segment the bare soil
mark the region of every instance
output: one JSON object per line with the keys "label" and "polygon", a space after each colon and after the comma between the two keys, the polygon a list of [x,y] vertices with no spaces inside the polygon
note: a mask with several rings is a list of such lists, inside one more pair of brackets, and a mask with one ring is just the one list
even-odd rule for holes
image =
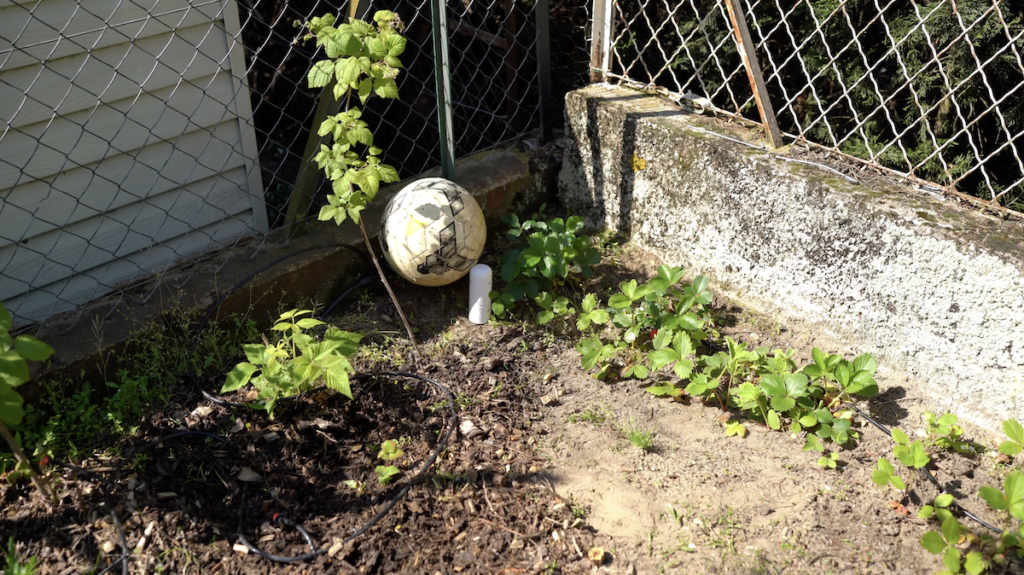
{"label": "bare soil", "polygon": [[[460,410],[453,422],[444,393],[420,380],[390,376],[365,378],[353,384],[354,401],[329,393],[315,393],[281,403],[272,421],[262,412],[213,404],[184,382],[171,406],[150,415],[137,436],[117,445],[117,453],[75,462],[89,474],[58,466],[49,469],[62,501],[50,510],[24,482],[0,485],[0,538],[15,537],[21,557],[38,556],[41,573],[117,573],[528,573],[934,573],[943,567],[917,541],[930,527],[915,514],[938,493],[930,484],[902,470],[913,491],[909,497],[873,486],[870,475],[879,456],[891,454],[891,439],[865,423],[851,449],[841,450],[838,470],[819,468],[817,452],[802,452],[803,440],[747,421],[748,437],[724,437],[724,421],[739,418],[712,405],[656,400],[645,391],[646,381],[597,381],[581,370],[573,327],[541,328],[528,321],[478,327],[466,321],[467,281],[444,288],[396,287],[405,309],[418,329],[423,361],[413,366],[411,350],[383,292],[353,297],[331,321],[343,328],[368,332],[356,369],[367,372],[410,370],[450,387]],[[853,350],[724,302],[715,302],[721,333],[756,345],[796,349],[799,363],[809,360],[811,347],[850,354]],[[932,471],[969,509],[1002,526],[975,495],[980,484],[999,485],[1006,468],[985,455],[974,458],[937,453]],[[862,405],[883,423],[917,433],[930,403],[882,368],[878,379],[884,394]],[[604,294],[625,277],[648,278],[659,261],[627,245],[604,264],[588,289]],[[388,486],[377,481],[375,448],[388,439],[398,440],[405,454],[394,462],[403,473]],[[266,553],[286,558],[307,554],[312,547],[292,525],[300,525],[323,553],[305,561],[283,564],[239,547],[239,534]],[[424,475],[416,475],[451,425],[458,429]],[[630,430],[651,432],[653,447],[641,451],[626,438]],[[343,542],[408,488],[395,506],[363,534]],[[966,424],[968,438],[991,447],[997,439]],[[224,439],[194,434],[159,441],[183,430],[208,432]],[[595,546],[604,549],[598,568],[586,556]],[[1020,563],[993,572],[1022,573]],[[214,392],[220,380],[201,383]]]}

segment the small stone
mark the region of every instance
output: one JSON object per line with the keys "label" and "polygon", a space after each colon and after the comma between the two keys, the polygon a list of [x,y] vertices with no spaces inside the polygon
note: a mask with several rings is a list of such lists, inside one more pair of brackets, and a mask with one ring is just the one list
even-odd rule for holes
{"label": "small stone", "polygon": [[556,399],[550,395],[546,394],[540,397],[540,402],[545,406],[552,406],[558,403]]}
{"label": "small stone", "polygon": [[247,482],[255,482],[262,481],[262,477],[257,473],[251,469],[247,467],[243,467],[236,478],[240,481]]}
{"label": "small stone", "polygon": [[588,558],[592,564],[596,567],[601,565],[604,561],[605,557],[605,550],[601,547],[592,547],[588,552]]}
{"label": "small stone", "polygon": [[507,481],[506,476],[499,474],[495,474],[492,478],[492,484],[499,487],[504,485]]}
{"label": "small stone", "polygon": [[487,357],[482,360],[481,364],[481,368],[486,371],[496,371],[501,365],[500,359],[491,357]]}
{"label": "small stone", "polygon": [[107,540],[100,545],[100,549],[105,553],[112,553],[118,546],[112,541]]}
{"label": "small stone", "polygon": [[240,543],[235,543],[232,548],[235,551],[244,555],[249,554],[249,548],[244,545]]}
{"label": "small stone", "polygon": [[516,550],[523,549],[525,545],[522,539],[514,538],[511,542],[509,546],[510,550]]}

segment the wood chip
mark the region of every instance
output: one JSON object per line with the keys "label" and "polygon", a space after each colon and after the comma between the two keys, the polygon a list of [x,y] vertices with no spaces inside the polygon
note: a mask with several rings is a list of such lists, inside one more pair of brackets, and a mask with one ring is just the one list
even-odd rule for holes
{"label": "wood chip", "polygon": [[100,546],[100,549],[105,553],[110,553],[114,552],[117,546],[113,541],[107,541],[103,542]]}
{"label": "wood chip", "polygon": [[249,554],[249,548],[244,545],[240,543],[235,543],[232,548],[235,551],[244,555]]}
{"label": "wood chip", "polygon": [[340,540],[336,540],[334,544],[330,548],[328,551],[328,557],[333,558],[343,547],[343,542]]}
{"label": "wood chip", "polygon": [[588,558],[595,567],[601,565],[604,561],[605,554],[605,550],[601,547],[594,547],[589,550],[588,554]]}
{"label": "wood chip", "polygon": [[168,499],[175,498],[179,495],[175,492],[158,492],[157,495],[158,499]]}
{"label": "wood chip", "polygon": [[545,406],[553,406],[558,403],[557,399],[551,395],[545,394],[540,397],[541,403]]}

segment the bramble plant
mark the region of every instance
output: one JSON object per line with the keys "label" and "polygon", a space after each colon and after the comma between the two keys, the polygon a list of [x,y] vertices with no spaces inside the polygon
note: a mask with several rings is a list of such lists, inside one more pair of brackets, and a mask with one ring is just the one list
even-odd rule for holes
{"label": "bramble plant", "polygon": [[328,328],[320,341],[303,331],[325,324],[317,319],[300,317],[313,313],[309,310],[292,310],[282,314],[271,330],[282,333],[277,343],[271,344],[264,335],[264,344],[244,344],[242,348],[248,361],[239,363],[228,375],[220,393],[236,391],[248,383],[252,383],[263,403],[248,404],[252,407],[266,410],[273,419],[273,406],[279,399],[296,395],[310,390],[321,381],[329,388],[352,399],[348,374],[355,372],[348,359],[357,349],[362,335],[343,331],[333,327]]}
{"label": "bramble plant", "polygon": [[396,78],[402,65],[399,56],[404,52],[407,41],[399,32],[404,28],[397,15],[390,11],[376,11],[372,24],[353,18],[339,24],[334,16],[329,14],[306,22],[309,32],[303,40],[316,39],[316,47],[323,47],[328,58],[315,63],[307,76],[310,88],[331,88],[336,101],[345,98],[345,110],[336,115],[326,117],[316,129],[320,137],[331,136],[332,146],[322,145],[314,160],[332,183],[332,193],[327,196],[328,204],[321,208],[318,217],[321,221],[333,220],[339,226],[348,218],[358,225],[371,259],[405,327],[416,357],[420,356],[412,328],[387,280],[372,248],[361,213],[378,192],[381,184],[400,181],[396,168],[381,162],[382,149],[374,145],[373,135],[367,123],[362,120],[362,111],[351,103],[354,92],[362,105],[373,95],[389,99],[398,99]]}
{"label": "bramble plant", "polygon": [[0,433],[8,444],[18,461],[17,471],[28,474],[38,491],[47,499],[55,502],[56,500],[47,480],[35,472],[21,448],[20,443],[10,432],[6,425],[20,425],[25,415],[23,397],[14,389],[30,380],[28,361],[45,361],[55,352],[50,346],[30,335],[22,335],[12,338],[10,332],[13,326],[13,318],[2,303],[0,303]]}
{"label": "bramble plant", "polygon": [[503,221],[511,227],[506,236],[517,244],[501,255],[498,261],[500,275],[505,284],[501,292],[495,290],[490,293],[493,314],[500,319],[505,318],[518,302],[530,297],[543,310],[537,314],[538,324],[547,324],[557,316],[575,314],[575,309],[570,306],[567,298],[551,296],[551,292],[572,281],[570,273],[577,273],[584,278],[592,277],[592,267],[600,262],[600,252],[593,246],[589,236],[579,235],[585,224],[579,215],[542,221],[544,205],[532,218],[521,223],[517,215],[504,216]]}

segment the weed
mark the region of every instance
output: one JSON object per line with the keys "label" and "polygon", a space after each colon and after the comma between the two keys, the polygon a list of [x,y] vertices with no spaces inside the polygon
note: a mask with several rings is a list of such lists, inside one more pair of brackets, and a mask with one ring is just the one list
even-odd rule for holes
{"label": "weed", "polygon": [[4,551],[5,569],[4,573],[7,575],[34,575],[36,571],[38,558],[33,556],[27,562],[22,563],[17,552],[16,543],[13,537],[10,537],[7,547]]}
{"label": "weed", "polygon": [[584,422],[591,423],[595,425],[599,425],[605,422],[608,416],[606,409],[596,409],[592,407],[588,407],[582,412],[570,414],[567,419],[569,423],[580,423]]}
{"label": "weed", "polygon": [[378,476],[378,480],[381,485],[386,485],[390,482],[402,472],[395,466],[375,466],[375,472]]}
{"label": "weed", "polygon": [[932,444],[941,449],[954,451],[963,454],[973,454],[974,450],[969,442],[962,440],[963,429],[956,424],[959,418],[951,412],[937,418],[933,412],[924,412],[923,417],[926,424],[926,431],[928,439]]}
{"label": "weed", "polygon": [[636,423],[631,415],[628,422],[621,430],[624,437],[628,440],[630,444],[644,452],[648,452],[654,450],[654,433]]}

